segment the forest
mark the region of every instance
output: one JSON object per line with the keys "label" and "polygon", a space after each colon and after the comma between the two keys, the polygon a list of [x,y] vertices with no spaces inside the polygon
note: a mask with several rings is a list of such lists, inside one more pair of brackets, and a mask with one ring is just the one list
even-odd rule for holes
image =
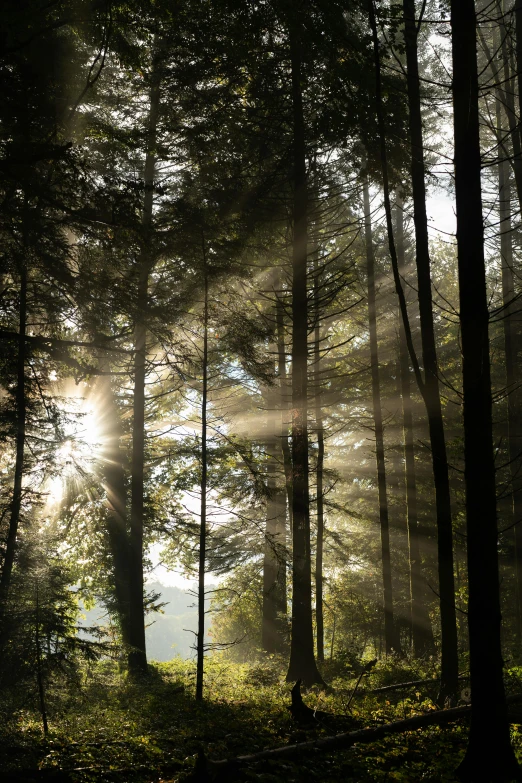
{"label": "forest", "polygon": [[[296,782],[510,783],[522,777],[522,0],[1,0],[0,16],[0,780],[85,783]],[[191,588],[162,593],[158,569]]]}

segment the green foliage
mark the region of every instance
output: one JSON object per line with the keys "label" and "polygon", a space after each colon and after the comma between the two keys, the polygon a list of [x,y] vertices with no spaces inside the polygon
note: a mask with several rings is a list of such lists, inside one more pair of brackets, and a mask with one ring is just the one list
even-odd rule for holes
{"label": "green foliage", "polygon": [[[220,759],[326,735],[325,728],[305,729],[294,723],[288,710],[290,685],[284,684],[284,665],[275,659],[252,665],[236,665],[218,655],[206,660],[206,700],[201,704],[194,701],[195,664],[178,659],[150,667],[150,679],[144,684],[131,683],[120,673],[117,664],[108,659],[79,668],[77,687],[71,691],[64,690],[55,679],[48,690],[50,731],[47,739],[42,738],[37,714],[30,706],[18,707],[0,727],[0,768],[5,772],[19,769],[68,770],[73,783],[87,783],[94,780],[159,781],[178,783],[190,780],[201,747],[209,759]],[[454,771],[465,749],[468,725],[463,721],[450,727],[431,727],[333,753],[322,752],[245,766],[235,779],[239,781],[338,781],[344,783],[372,783],[376,781],[400,781],[404,783],[456,783]],[[359,726],[370,726],[401,719],[435,708],[426,691],[421,688],[416,692],[377,698],[371,694],[353,700],[348,711]],[[326,693],[304,692],[304,702],[310,706],[342,717],[356,680],[341,677],[332,691]],[[382,681],[383,673],[396,681],[407,674],[404,668],[392,662],[380,664],[368,678],[366,689]],[[522,738],[518,724],[513,726],[512,738],[518,754],[522,756]]]}
{"label": "green foliage", "polygon": [[3,694],[3,709],[11,709],[22,704],[38,704],[42,714],[45,710],[45,694],[51,681],[61,688],[76,687],[82,662],[92,663],[113,650],[102,629],[91,627],[79,631],[78,591],[71,587],[72,572],[60,554],[49,530],[36,540],[32,537],[25,541],[14,576],[10,598],[4,607],[0,646],[2,661],[0,673],[0,690]]}

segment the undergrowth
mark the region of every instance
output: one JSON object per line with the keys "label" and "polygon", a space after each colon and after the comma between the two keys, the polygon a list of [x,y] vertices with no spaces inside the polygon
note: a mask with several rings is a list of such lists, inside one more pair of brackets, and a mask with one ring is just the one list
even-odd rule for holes
{"label": "undergrowth", "polygon": [[[51,682],[48,688],[49,733],[45,738],[33,694],[26,694],[25,703],[3,700],[0,704],[0,767],[3,781],[49,779],[85,783],[93,781],[121,781],[179,783],[193,779],[197,755],[202,750],[207,758],[220,759],[305,740],[342,730],[342,718],[362,727],[393,721],[436,708],[434,687],[429,683],[389,694],[373,694],[372,689],[383,685],[433,677],[436,667],[430,660],[421,667],[394,660],[379,663],[361,682],[362,695],[349,700],[361,667],[325,666],[331,688],[326,694],[314,689],[303,694],[306,704],[335,716],[328,724],[305,728],[296,725],[289,712],[291,686],[285,683],[283,662],[270,657],[250,665],[233,664],[217,655],[206,662],[205,699],[201,704],[194,700],[195,665],[181,659],[150,665],[150,677],[141,684],[131,683],[113,661],[103,661],[82,670],[73,687]],[[454,772],[464,751],[468,727],[465,720],[447,727],[432,727],[391,737],[341,752],[318,751],[295,758],[254,764],[236,773],[227,773],[226,781],[310,781],[356,783],[375,781],[401,781],[409,783],[441,783],[455,781]],[[511,670],[506,677],[509,689],[520,692],[520,670]],[[519,725],[512,725],[513,739],[518,754],[522,759],[522,743]]]}

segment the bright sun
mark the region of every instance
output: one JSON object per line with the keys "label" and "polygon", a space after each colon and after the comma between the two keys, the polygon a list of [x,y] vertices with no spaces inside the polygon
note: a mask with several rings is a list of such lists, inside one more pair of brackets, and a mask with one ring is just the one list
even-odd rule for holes
{"label": "bright sun", "polygon": [[66,383],[62,394],[65,423],[62,427],[64,437],[56,451],[53,475],[49,477],[46,483],[47,500],[46,505],[49,510],[58,508],[64,499],[66,487],[70,482],[81,484],[89,474],[93,474],[95,463],[99,460],[102,438],[100,428],[96,396],[90,388],[85,385],[78,386],[71,381]]}

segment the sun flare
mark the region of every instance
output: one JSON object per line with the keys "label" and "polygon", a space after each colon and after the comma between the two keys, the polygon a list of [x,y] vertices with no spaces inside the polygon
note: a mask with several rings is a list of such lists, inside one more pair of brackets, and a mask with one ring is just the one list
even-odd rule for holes
{"label": "sun flare", "polygon": [[63,503],[67,486],[73,483],[79,487],[88,477],[93,474],[101,457],[102,444],[103,438],[100,425],[100,407],[95,390],[87,386],[67,382],[62,393],[64,421],[61,427],[62,440],[56,450],[52,474],[47,478],[46,485],[47,500],[46,505],[48,509],[55,509]]}

